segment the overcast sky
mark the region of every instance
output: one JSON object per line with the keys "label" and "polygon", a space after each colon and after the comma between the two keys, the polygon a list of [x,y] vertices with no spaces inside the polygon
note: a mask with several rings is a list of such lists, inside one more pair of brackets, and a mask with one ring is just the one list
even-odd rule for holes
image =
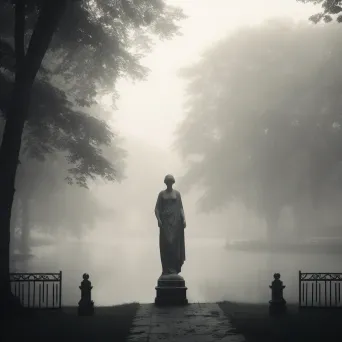
{"label": "overcast sky", "polygon": [[172,135],[177,123],[182,119],[182,105],[184,97],[184,82],[177,77],[177,70],[196,61],[199,57],[202,51],[219,39],[241,26],[257,24],[270,17],[288,17],[305,20],[313,11],[312,6],[300,4],[295,0],[245,0],[241,1],[233,0],[168,0],[169,3],[182,7],[189,18],[182,23],[183,36],[177,37],[171,41],[161,42],[157,45],[152,53],[142,63],[152,69],[147,81],[138,83],[134,85],[126,81],[119,82],[118,88],[120,95],[120,99],[117,103],[119,110],[113,113],[116,128],[125,136],[133,135],[159,147],[167,148],[172,142]]}

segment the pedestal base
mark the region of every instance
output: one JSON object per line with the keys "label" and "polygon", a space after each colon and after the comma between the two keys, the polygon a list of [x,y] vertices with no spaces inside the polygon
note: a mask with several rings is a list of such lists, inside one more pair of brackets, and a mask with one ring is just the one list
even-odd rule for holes
{"label": "pedestal base", "polygon": [[83,303],[80,301],[78,308],[78,316],[93,316],[94,314],[94,302],[92,301],[89,303]]}
{"label": "pedestal base", "polygon": [[272,300],[268,303],[270,303],[269,310],[269,314],[272,315],[282,314],[286,313],[287,309],[286,305],[286,301],[285,300],[281,301],[272,301]]}
{"label": "pedestal base", "polygon": [[169,275],[162,275],[158,280],[158,285],[156,288],[156,293],[155,304],[159,306],[182,305],[187,305],[188,301],[186,295],[187,288],[185,287],[185,283],[184,279],[180,276],[176,274]]}

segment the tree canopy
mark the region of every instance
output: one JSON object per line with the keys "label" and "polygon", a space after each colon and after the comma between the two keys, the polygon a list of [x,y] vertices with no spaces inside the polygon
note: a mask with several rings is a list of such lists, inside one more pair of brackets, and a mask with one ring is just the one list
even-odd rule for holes
{"label": "tree canopy", "polygon": [[340,0],[296,0],[303,3],[311,3],[315,5],[321,5],[322,11],[317,13],[313,15],[308,19],[314,23],[318,23],[322,21],[326,23],[328,23],[336,19],[337,22],[342,22],[342,1]]}
{"label": "tree canopy", "polygon": [[[16,167],[16,160],[19,156],[21,134],[23,138],[23,147],[21,151],[21,163],[28,163],[30,157],[46,161],[50,153],[58,153],[64,155],[69,164],[67,180],[86,187],[89,179],[100,177],[109,180],[117,180],[121,178],[122,151],[116,144],[115,136],[101,117],[88,114],[82,107],[90,107],[95,105],[100,97],[107,94],[113,94],[113,106],[118,95],[115,89],[116,81],[121,77],[130,77],[134,79],[143,79],[149,71],[139,63],[141,59],[151,48],[156,38],[167,39],[179,33],[177,22],[185,17],[178,8],[166,5],[163,0],[123,1],[71,1],[59,0],[48,3],[40,0],[16,0],[12,1],[0,0],[0,112],[7,119],[0,153],[1,165],[6,164],[8,170],[0,169],[3,192],[0,199],[4,214],[0,217],[2,221],[2,242],[6,245],[8,240],[7,229],[13,197],[13,185]],[[5,255],[2,259],[1,274],[1,287],[4,283],[3,278],[6,261]],[[106,144],[112,152],[111,158],[103,153],[103,148]],[[24,130],[20,125],[28,118]],[[22,172],[18,171],[19,184]],[[6,254],[7,247],[1,250]],[[26,187],[21,194],[26,194]]]}
{"label": "tree canopy", "polygon": [[181,74],[188,81],[185,119],[177,129],[176,148],[188,162],[189,167],[183,181],[187,186],[201,185],[206,191],[200,203],[203,210],[209,211],[234,201],[240,202],[268,222],[270,235],[275,229],[280,211],[284,206],[296,207],[301,200],[312,202],[313,207],[318,205],[320,192],[331,178],[342,157],[340,148],[342,140],[340,107],[342,103],[339,91],[342,79],[339,63],[342,52],[338,40],[341,32],[338,26],[324,27],[273,20],[259,26],[241,29],[219,42],[205,53],[199,63],[183,70]]}
{"label": "tree canopy", "polygon": [[[119,77],[130,77],[134,79],[143,79],[147,74],[148,69],[139,63],[145,53],[150,51],[155,38],[168,39],[179,33],[178,21],[186,17],[178,7],[167,5],[164,0],[141,0],[137,1],[123,0],[95,0],[70,2],[56,30],[38,77],[53,78],[55,83],[67,90],[68,96],[72,97],[79,105],[90,105],[97,100],[97,95],[112,94],[114,100],[118,95],[114,88]],[[15,56],[13,40],[13,25],[14,9],[10,2],[2,0],[0,4],[0,31],[3,48],[3,59],[10,60],[9,55]],[[35,2],[38,6],[31,6],[27,11],[27,17],[25,23],[25,51],[27,51],[31,35],[35,27],[39,10],[39,0],[25,0],[26,4]]]}
{"label": "tree canopy", "polygon": [[[109,92],[116,96],[115,85],[118,78],[128,76],[134,79],[141,79],[146,76],[148,70],[138,63],[145,53],[149,51],[156,36],[163,39],[179,34],[177,21],[185,17],[178,8],[166,5],[163,1],[82,1],[70,2],[63,18],[59,24],[33,88],[29,117],[24,133],[24,147],[21,152],[43,161],[47,153],[63,152],[71,165],[67,179],[71,182],[75,181],[82,186],[87,186],[87,180],[99,176],[108,180],[118,180],[121,176],[113,163],[120,164],[123,154],[118,146],[116,155],[119,159],[115,161],[112,154],[110,160],[102,155],[102,146],[116,144],[115,136],[101,117],[95,117],[86,113],[80,106],[93,106],[98,98],[98,94],[103,95]],[[24,34],[23,50],[27,51],[32,33],[35,27],[41,4],[39,0],[23,1],[0,1],[0,112],[6,113],[9,104],[18,54],[16,54],[13,27],[13,18],[24,21],[21,26]],[[24,4],[24,17],[19,16],[17,6]]]}
{"label": "tree canopy", "polygon": [[[110,131],[108,125],[98,117],[93,117],[85,113],[79,106],[90,106],[95,104],[99,94],[113,93],[116,98],[115,84],[118,78],[128,76],[138,80],[146,76],[148,70],[139,63],[144,53],[150,50],[154,37],[169,38],[178,33],[177,21],[185,17],[178,8],[166,5],[163,1],[124,1],[82,1],[70,2],[63,18],[59,24],[33,89],[29,118],[24,134],[24,143],[26,151],[31,155],[40,159],[47,153],[58,150],[68,152],[67,157],[71,164],[69,180],[74,180],[84,186],[88,177],[100,176],[110,180],[116,179],[115,170],[109,161],[102,157],[99,146],[111,143],[114,136]],[[13,19],[16,14],[11,1],[0,1],[0,112],[6,113],[9,103],[16,63],[16,55],[13,36]],[[26,4],[26,18],[24,28],[24,50],[27,51],[30,39],[39,13],[40,1],[31,0],[22,2]]]}

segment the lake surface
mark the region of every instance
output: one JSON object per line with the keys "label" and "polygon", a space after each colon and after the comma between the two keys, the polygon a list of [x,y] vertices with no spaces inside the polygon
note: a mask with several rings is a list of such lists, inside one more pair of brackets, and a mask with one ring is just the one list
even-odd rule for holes
{"label": "lake surface", "polygon": [[[89,273],[93,286],[93,299],[97,305],[112,305],[136,301],[142,303],[153,302],[155,297],[155,287],[161,271],[158,242],[158,238],[153,239],[122,239],[115,241],[87,242],[71,242],[51,247],[35,249],[36,258],[29,262],[29,270],[33,272],[50,272],[63,271],[63,305],[76,305],[80,297],[79,287],[83,272]],[[188,299],[192,302],[211,302],[224,300],[257,303],[267,303],[270,298],[270,286],[274,272],[280,272],[285,285],[284,296],[288,302],[298,302],[298,271],[309,272],[342,272],[339,256],[305,255],[297,256],[292,254],[280,255],[272,255],[224,250],[224,241],[219,239],[187,239],[186,244],[186,261],[181,274],[185,279],[188,290]]]}

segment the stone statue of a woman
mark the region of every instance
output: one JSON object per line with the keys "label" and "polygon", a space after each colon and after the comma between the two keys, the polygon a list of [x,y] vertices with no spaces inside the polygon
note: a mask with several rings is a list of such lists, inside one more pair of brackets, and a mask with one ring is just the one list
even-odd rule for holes
{"label": "stone statue of a woman", "polygon": [[160,231],[160,236],[159,240],[161,261],[162,265],[162,275],[176,275],[181,272],[181,268],[185,260],[185,250],[184,231],[186,224],[182,201],[179,191],[173,189],[173,185],[176,181],[172,175],[167,175],[164,180],[166,187],[167,188],[159,193],[155,209],[155,213]]}

